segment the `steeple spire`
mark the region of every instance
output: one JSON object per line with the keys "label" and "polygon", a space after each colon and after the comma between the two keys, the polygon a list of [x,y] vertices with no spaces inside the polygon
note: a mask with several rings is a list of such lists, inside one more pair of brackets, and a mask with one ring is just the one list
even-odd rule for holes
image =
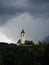
{"label": "steeple spire", "polygon": [[23,31],[25,30],[23,29],[22,29],[21,34],[26,32]]}

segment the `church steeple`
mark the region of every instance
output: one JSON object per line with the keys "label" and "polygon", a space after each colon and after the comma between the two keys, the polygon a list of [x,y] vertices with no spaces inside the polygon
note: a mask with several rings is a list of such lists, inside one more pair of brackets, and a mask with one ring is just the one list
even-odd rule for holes
{"label": "church steeple", "polygon": [[23,29],[22,28],[21,34],[25,33]]}
{"label": "church steeple", "polygon": [[25,33],[23,29],[22,30],[20,34],[20,37],[22,37],[18,40],[17,45],[31,45],[32,47],[32,41],[30,41],[25,39]]}
{"label": "church steeple", "polygon": [[25,44],[25,33],[23,29],[22,28],[21,35],[21,44]]}

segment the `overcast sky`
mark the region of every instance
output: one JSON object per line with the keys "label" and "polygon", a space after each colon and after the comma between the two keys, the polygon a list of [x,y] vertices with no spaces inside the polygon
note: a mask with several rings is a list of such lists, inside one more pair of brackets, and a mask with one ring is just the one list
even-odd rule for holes
{"label": "overcast sky", "polygon": [[39,40],[41,40],[45,37],[49,35],[49,0],[0,0],[0,32],[10,40],[13,42],[17,42],[17,41],[20,37],[20,33],[22,29],[24,29],[26,33],[26,39],[30,40],[34,40],[32,41],[37,42]]}

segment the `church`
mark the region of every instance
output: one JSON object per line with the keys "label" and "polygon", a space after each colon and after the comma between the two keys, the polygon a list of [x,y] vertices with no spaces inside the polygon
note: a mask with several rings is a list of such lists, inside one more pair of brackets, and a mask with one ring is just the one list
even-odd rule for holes
{"label": "church", "polygon": [[25,31],[23,29],[20,34],[20,38],[17,43],[17,45],[32,45],[33,43],[33,42],[25,39]]}

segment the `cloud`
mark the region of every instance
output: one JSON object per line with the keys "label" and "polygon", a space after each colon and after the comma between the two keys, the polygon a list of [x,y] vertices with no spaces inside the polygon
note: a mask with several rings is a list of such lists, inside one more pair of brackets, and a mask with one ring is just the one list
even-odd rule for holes
{"label": "cloud", "polygon": [[11,39],[16,42],[16,38],[17,40],[19,38],[19,34],[21,31],[23,27],[27,33],[28,37],[27,35],[28,39],[31,39],[35,41],[40,40],[44,37],[48,35],[49,33],[48,29],[49,31],[48,27],[49,29],[49,21],[48,23],[49,19],[49,0],[0,0],[0,31],[6,35],[7,37],[7,38]]}
{"label": "cloud", "polygon": [[49,1],[47,0],[0,0],[0,26],[1,26],[7,22],[7,19],[12,18],[24,12],[28,12],[34,16],[35,16],[38,17],[36,16],[40,17],[38,16],[45,18],[43,17],[48,18],[49,16]]}
{"label": "cloud", "polygon": [[38,40],[41,40],[48,35],[49,35],[49,21],[48,23],[49,20],[45,20],[41,18],[36,18],[28,13],[26,12],[24,13],[23,13],[17,17],[14,18],[7,21],[7,22],[4,26],[0,27],[0,31],[5,34],[8,39],[12,39],[12,41],[16,43],[17,41],[20,37],[20,33],[22,29],[24,29],[26,33],[26,39],[31,40],[35,41],[33,42],[38,42]]}
{"label": "cloud", "polygon": [[[22,1],[18,0],[0,0],[0,26],[1,26],[6,23],[8,19],[13,18],[13,17],[18,15],[24,12],[25,9],[24,9],[26,6],[26,2],[25,4],[26,0],[20,0]],[[22,6],[22,4],[23,4],[23,5]]]}

